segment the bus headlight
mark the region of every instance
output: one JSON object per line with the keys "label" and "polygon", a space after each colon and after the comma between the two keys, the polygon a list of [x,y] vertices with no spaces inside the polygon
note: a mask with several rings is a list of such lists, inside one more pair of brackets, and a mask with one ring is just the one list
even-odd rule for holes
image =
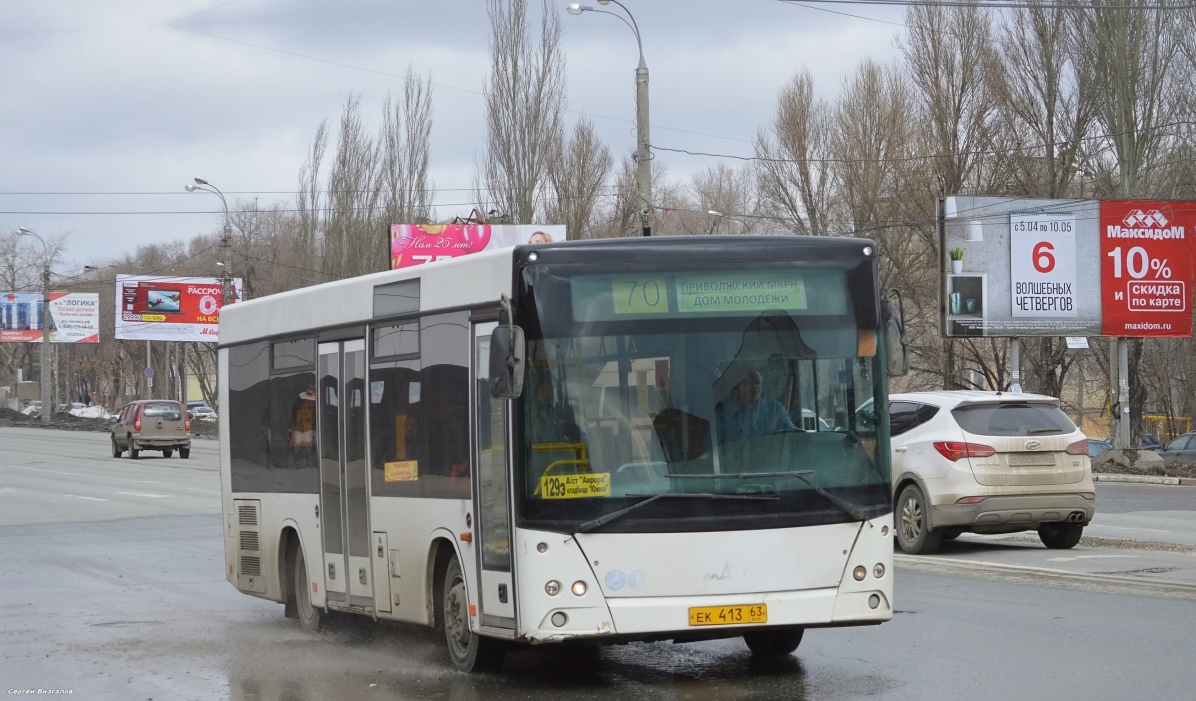
{"label": "bus headlight", "polygon": [[856,581],[862,581],[866,578],[867,570],[863,565],[855,567],[853,572],[853,576]]}
{"label": "bus headlight", "polygon": [[545,588],[545,592],[550,596],[556,596],[561,591],[561,586],[559,582],[555,580],[551,580],[546,583]]}
{"label": "bus headlight", "polygon": [[580,597],[586,594],[588,588],[586,583],[583,581],[576,581],[571,588],[572,593],[576,596]]}

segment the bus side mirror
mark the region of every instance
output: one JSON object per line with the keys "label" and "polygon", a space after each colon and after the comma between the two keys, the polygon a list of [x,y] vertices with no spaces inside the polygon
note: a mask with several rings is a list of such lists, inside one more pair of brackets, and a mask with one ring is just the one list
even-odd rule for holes
{"label": "bus side mirror", "polygon": [[503,399],[515,399],[521,395],[524,383],[525,353],[525,343],[523,331],[519,326],[499,325],[491,334],[489,365],[490,374],[489,381],[492,397]]}
{"label": "bus side mirror", "polygon": [[[890,377],[896,377],[908,374],[909,366],[905,335],[905,319],[902,299],[899,291],[894,288],[890,290],[882,301],[882,315],[886,357],[887,373]],[[890,296],[896,298],[898,306],[894,307],[889,301]]]}

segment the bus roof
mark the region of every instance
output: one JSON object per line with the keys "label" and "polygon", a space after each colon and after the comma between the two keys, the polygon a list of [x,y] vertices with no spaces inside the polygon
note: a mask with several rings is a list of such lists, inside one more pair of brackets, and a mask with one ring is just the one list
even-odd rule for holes
{"label": "bus roof", "polygon": [[486,251],[424,265],[376,273],[319,284],[230,305],[220,310],[219,343],[225,345],[257,339],[303,333],[317,329],[368,323],[373,317],[374,287],[413,279],[420,279],[420,312],[441,308],[456,308],[498,301],[502,293],[511,295],[513,247],[491,251]]}
{"label": "bus roof", "polygon": [[221,310],[219,344],[224,345],[309,332],[318,329],[367,323],[373,319],[374,287],[414,279],[420,279],[419,312],[496,303],[502,294],[511,295],[515,264],[536,251],[544,264],[618,263],[626,260],[632,250],[638,260],[674,260],[731,262],[793,260],[876,260],[875,242],[863,238],[787,236],[676,236],[620,238],[523,245],[461,256],[449,260],[329,282],[230,305]]}

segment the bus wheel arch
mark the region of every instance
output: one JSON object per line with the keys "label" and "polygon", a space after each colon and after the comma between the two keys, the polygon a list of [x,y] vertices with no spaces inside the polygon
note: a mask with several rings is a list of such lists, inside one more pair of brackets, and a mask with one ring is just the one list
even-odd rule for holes
{"label": "bus wheel arch", "polygon": [[425,599],[427,610],[428,621],[431,627],[436,628],[440,627],[443,621],[441,594],[443,588],[445,575],[450,561],[459,557],[457,551],[452,542],[446,537],[439,535],[433,538],[429,548],[425,581]]}
{"label": "bus wheel arch", "polygon": [[284,616],[290,619],[297,618],[297,612],[294,577],[292,575],[295,565],[295,559],[301,549],[300,540],[296,529],[291,525],[286,525],[282,530],[279,538],[278,559],[278,584],[281,597],[284,604]]}

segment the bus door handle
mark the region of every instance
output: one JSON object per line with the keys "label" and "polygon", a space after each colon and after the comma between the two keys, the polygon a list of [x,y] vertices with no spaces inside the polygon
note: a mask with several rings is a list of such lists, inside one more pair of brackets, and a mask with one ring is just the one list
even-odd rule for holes
{"label": "bus door handle", "polygon": [[895,452],[902,453],[906,452],[909,448],[906,446],[902,446],[895,449]]}

